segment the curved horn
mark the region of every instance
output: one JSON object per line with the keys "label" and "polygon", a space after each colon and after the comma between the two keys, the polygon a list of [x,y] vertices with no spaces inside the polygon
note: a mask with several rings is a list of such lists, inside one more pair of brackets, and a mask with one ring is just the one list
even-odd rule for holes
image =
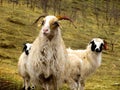
{"label": "curved horn", "polygon": [[55,16],[59,19],[57,20],[67,20],[71,22],[75,28],[78,28],[74,25],[73,21],[68,17],[66,16]]}
{"label": "curved horn", "polygon": [[40,19],[41,18],[43,18],[47,16],[48,15],[42,15],[38,17],[33,24],[33,25],[37,23]]}

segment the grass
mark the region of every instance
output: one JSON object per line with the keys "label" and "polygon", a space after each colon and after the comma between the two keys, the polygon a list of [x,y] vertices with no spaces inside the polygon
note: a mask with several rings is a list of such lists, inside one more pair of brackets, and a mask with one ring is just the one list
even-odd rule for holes
{"label": "grass", "polygon": [[[21,53],[22,49],[22,44],[26,42],[33,42],[33,41],[36,37],[37,36],[39,31],[37,27],[31,25],[36,18],[40,15],[41,11],[36,9],[35,11],[29,10],[31,9],[24,7],[26,6],[17,6],[13,9],[12,5],[6,3],[2,5],[4,6],[0,6],[0,90],[19,90],[22,86],[22,82],[23,82],[22,78],[18,75],[17,66],[18,59]],[[102,64],[100,68],[92,75],[88,79],[86,82],[85,90],[120,90],[120,51],[119,47],[120,45],[118,41],[117,43],[114,52],[110,52],[110,47],[108,51],[104,51],[103,54]],[[94,17],[91,16],[89,20],[88,28],[86,29],[81,28],[81,24],[80,26],[79,23],[75,22],[77,24],[78,28],[76,29],[69,23],[65,22],[67,21],[61,22],[62,28],[62,35],[64,40],[67,47],[72,47],[70,48],[76,49],[80,48],[84,49],[88,42],[94,37],[105,37],[100,35],[104,34],[96,29],[98,28],[95,25]],[[61,90],[67,90],[65,87]],[[120,31],[119,30],[118,35],[120,35]]]}

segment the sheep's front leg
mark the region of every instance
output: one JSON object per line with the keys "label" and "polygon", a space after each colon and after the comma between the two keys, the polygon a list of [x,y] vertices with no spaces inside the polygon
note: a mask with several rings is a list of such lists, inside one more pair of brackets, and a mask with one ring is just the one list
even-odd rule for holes
{"label": "sheep's front leg", "polygon": [[58,90],[58,89],[57,86],[58,88],[56,80],[53,80],[53,86],[54,90]]}
{"label": "sheep's front leg", "polygon": [[49,86],[50,85],[46,84],[46,90],[49,90]]}
{"label": "sheep's front leg", "polygon": [[59,90],[58,87],[58,83],[57,78],[53,76],[53,89],[51,90]]}
{"label": "sheep's front leg", "polygon": [[81,90],[81,83],[79,81],[77,84],[77,89],[75,90]]}
{"label": "sheep's front leg", "polygon": [[80,90],[84,90],[85,84],[85,80],[81,79],[83,80],[80,80],[80,84],[81,84]]}

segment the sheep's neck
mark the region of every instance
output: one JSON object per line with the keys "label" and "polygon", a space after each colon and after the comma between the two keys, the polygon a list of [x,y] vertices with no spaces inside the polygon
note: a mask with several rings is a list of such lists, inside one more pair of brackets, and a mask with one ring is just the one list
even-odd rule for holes
{"label": "sheep's neck", "polygon": [[50,40],[52,40],[54,36],[53,35],[49,35],[48,38],[48,40],[52,41]]}
{"label": "sheep's neck", "polygon": [[[59,45],[62,45],[62,41],[61,36],[57,36],[59,35],[55,36],[50,40],[46,37],[45,36],[39,39],[42,39],[39,41],[43,43],[40,43],[40,47],[43,47],[41,48],[40,49],[41,55],[40,56],[40,60],[44,61],[43,62],[42,68],[43,67],[45,67],[45,71],[44,69],[43,73],[46,78],[50,76],[52,74],[51,71],[52,73],[53,71],[54,75],[58,68],[57,67],[57,66],[60,61],[61,57],[60,59],[61,55],[61,53],[58,53],[64,48]],[[55,68],[56,66],[56,70]]]}
{"label": "sheep's neck", "polygon": [[[101,55],[102,53],[97,53],[92,51],[92,50],[91,53],[90,53],[91,55],[90,55],[90,60],[93,63],[93,65],[95,65],[96,67],[99,67],[101,63]],[[96,63],[94,64],[94,63]]]}
{"label": "sheep's neck", "polygon": [[101,62],[101,53],[97,54],[94,52],[90,51],[86,51],[86,53],[87,61],[84,61],[83,71],[83,73],[84,71],[83,76],[86,77],[88,76],[92,73],[100,66]]}

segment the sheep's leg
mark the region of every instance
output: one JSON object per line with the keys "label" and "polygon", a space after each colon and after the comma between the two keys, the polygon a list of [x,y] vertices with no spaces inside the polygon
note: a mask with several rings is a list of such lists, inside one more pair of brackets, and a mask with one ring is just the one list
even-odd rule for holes
{"label": "sheep's leg", "polygon": [[25,90],[25,78],[24,80],[22,90]]}
{"label": "sheep's leg", "polygon": [[85,81],[83,80],[81,80],[80,83],[81,85],[80,90],[84,90],[85,85]]}
{"label": "sheep's leg", "polygon": [[58,83],[56,77],[52,77],[54,78],[53,81],[53,90],[59,90],[58,87]]}
{"label": "sheep's leg", "polygon": [[72,90],[78,90],[78,84],[79,83],[75,82]]}
{"label": "sheep's leg", "polygon": [[57,83],[54,79],[53,84],[53,90],[58,90],[57,87]]}
{"label": "sheep's leg", "polygon": [[77,83],[74,81],[73,80],[70,84],[70,90],[77,90]]}
{"label": "sheep's leg", "polygon": [[81,84],[80,77],[77,83],[77,90],[83,90],[81,88]]}
{"label": "sheep's leg", "polygon": [[25,79],[25,90],[30,90],[30,78],[28,77],[26,78]]}
{"label": "sheep's leg", "polygon": [[80,87],[80,83],[78,82],[74,82],[74,86],[72,90],[81,90]]}
{"label": "sheep's leg", "polygon": [[77,90],[82,90],[81,87],[81,83],[79,81],[78,84]]}
{"label": "sheep's leg", "polygon": [[77,84],[76,90],[80,90],[80,83],[78,81]]}
{"label": "sheep's leg", "polygon": [[49,84],[45,83],[44,85],[43,83],[42,90],[51,90],[49,88]]}
{"label": "sheep's leg", "polygon": [[32,79],[31,82],[31,89],[34,90],[35,88],[35,84],[34,86]]}
{"label": "sheep's leg", "polygon": [[46,90],[49,90],[49,86],[50,85],[46,84]]}
{"label": "sheep's leg", "polygon": [[34,90],[35,89],[35,85],[32,84],[32,85],[31,89]]}
{"label": "sheep's leg", "polygon": [[31,89],[34,90],[35,90],[35,86],[32,86]]}
{"label": "sheep's leg", "polygon": [[81,86],[80,90],[84,90],[84,86]]}

